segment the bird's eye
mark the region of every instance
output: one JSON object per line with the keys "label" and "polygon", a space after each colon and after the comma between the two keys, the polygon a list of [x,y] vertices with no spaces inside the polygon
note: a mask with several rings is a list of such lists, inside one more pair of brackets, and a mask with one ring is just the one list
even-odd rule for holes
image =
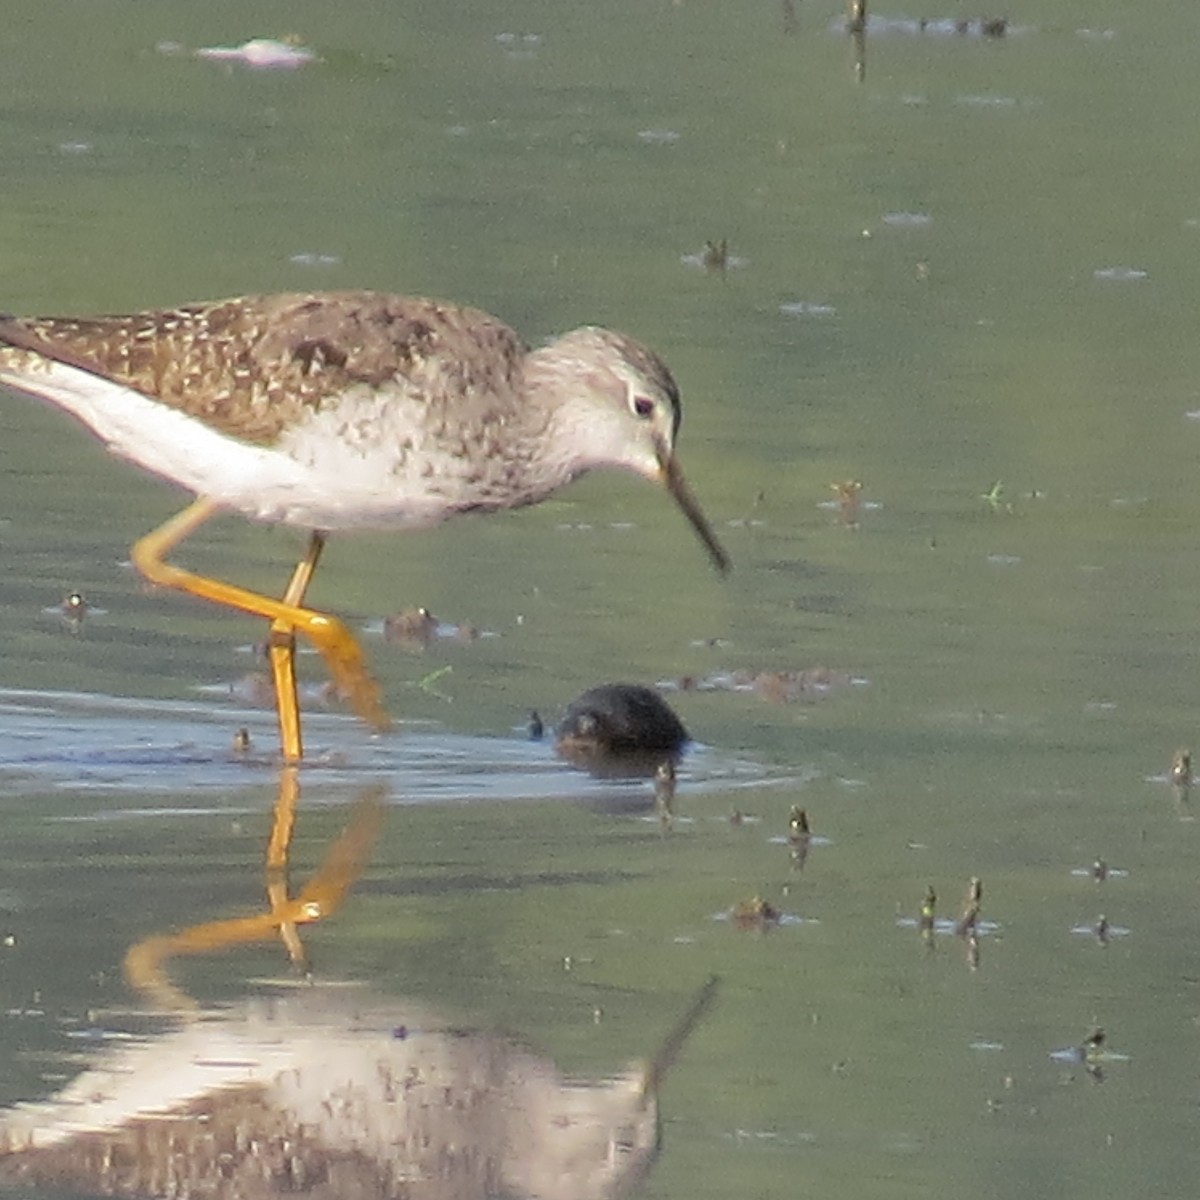
{"label": "bird's eye", "polygon": [[652,399],[643,395],[636,395],[632,401],[632,406],[633,410],[638,417],[643,419],[647,419],[651,417],[656,409]]}

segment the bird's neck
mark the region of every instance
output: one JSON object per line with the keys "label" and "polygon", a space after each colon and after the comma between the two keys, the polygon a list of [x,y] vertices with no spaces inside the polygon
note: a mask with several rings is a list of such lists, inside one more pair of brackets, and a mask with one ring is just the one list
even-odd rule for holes
{"label": "bird's neck", "polygon": [[592,449],[597,431],[590,429],[590,408],[581,397],[586,383],[580,379],[578,364],[565,362],[553,354],[551,346],[528,353],[524,366],[524,402],[522,406],[522,420],[538,447],[538,456],[546,473],[555,476],[557,486],[568,482],[596,464]]}

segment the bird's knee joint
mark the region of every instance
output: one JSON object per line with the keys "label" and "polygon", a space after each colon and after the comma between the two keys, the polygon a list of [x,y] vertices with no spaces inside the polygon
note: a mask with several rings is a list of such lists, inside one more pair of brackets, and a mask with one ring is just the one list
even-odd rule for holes
{"label": "bird's knee joint", "polygon": [[269,651],[278,649],[287,650],[293,649],[295,645],[295,633],[291,627],[281,628],[272,627],[268,634],[267,643]]}

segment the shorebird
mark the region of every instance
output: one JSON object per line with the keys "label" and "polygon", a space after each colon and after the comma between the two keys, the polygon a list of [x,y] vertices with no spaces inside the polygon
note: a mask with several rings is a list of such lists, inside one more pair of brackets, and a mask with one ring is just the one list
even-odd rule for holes
{"label": "shorebird", "polygon": [[[727,571],[730,563],[686,482],[673,449],[681,416],[678,389],[666,365],[654,352],[623,334],[596,327],[580,327],[534,350],[500,319],[477,309],[426,299],[356,291],[251,296],[112,317],[0,317],[0,384],[49,401],[72,413],[118,454],[196,494],[191,505],[134,544],[131,560],[147,580],[270,620],[269,648],[284,760],[296,763],[303,755],[294,661],[296,633],[306,636],[323,655],[339,691],[371,726],[386,727],[388,716],[354,635],[336,618],[303,606],[328,533],[358,528],[399,529],[430,527],[460,513],[496,511],[532,504],[592,468],[622,468],[663,484],[696,530],[717,569]],[[279,600],[167,563],[166,556],[217,511],[229,511],[310,530],[307,548]]]}

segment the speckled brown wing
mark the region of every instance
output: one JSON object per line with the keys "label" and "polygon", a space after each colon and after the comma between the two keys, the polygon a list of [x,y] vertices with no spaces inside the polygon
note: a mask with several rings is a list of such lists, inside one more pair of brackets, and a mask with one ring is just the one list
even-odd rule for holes
{"label": "speckled brown wing", "polygon": [[463,396],[514,384],[527,348],[512,329],[488,313],[426,299],[367,292],[330,292],[253,296],[127,315],[86,318],[3,318],[0,327],[0,363],[34,375],[39,355],[114,380],[242,440],[269,446],[284,429],[358,385],[382,390],[394,386],[409,396],[420,395],[430,404],[463,403]]}

